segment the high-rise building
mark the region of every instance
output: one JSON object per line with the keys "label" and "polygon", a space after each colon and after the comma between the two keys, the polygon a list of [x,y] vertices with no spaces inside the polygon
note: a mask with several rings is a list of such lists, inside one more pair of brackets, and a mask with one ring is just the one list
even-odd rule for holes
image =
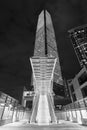
{"label": "high-rise building", "polygon": [[81,66],[81,67],[86,66],[87,68],[87,25],[85,25],[69,30],[69,33],[73,46],[78,59]]}
{"label": "high-rise building", "polygon": [[36,34],[35,45],[34,52],[34,56],[41,56],[39,57],[43,56],[44,58],[44,56],[53,57],[57,58],[56,66],[54,72],[54,80],[53,78],[54,82],[56,82],[58,84],[63,85],[63,81],[61,73],[61,69],[59,59],[57,48],[56,42],[55,35],[52,22],[50,14],[45,10],[43,11],[42,11],[40,15],[39,15],[37,27]]}
{"label": "high-rise building", "polygon": [[40,125],[47,124],[45,125],[52,123],[57,123],[57,120],[54,109],[54,103],[53,94],[54,96],[53,89],[53,82],[55,82],[59,84],[63,84],[63,82],[61,74],[61,70],[59,60],[59,56],[58,56],[56,43],[54,31],[50,14],[45,10],[43,11],[42,11],[40,15],[39,15],[37,27],[36,34],[34,52],[34,56],[30,58],[32,69],[32,76],[33,80],[34,90],[35,95],[33,99],[33,107],[31,116],[30,123],[36,123],[36,122]]}

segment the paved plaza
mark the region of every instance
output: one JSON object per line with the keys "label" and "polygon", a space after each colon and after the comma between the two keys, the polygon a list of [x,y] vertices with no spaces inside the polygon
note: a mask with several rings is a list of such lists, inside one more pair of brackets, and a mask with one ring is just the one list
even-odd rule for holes
{"label": "paved plaza", "polygon": [[28,120],[21,120],[23,121],[8,124],[0,127],[0,130],[87,130],[87,126],[83,126],[76,123],[73,123],[69,121],[62,121],[64,120],[59,121],[59,124],[46,126],[31,125],[26,121]]}

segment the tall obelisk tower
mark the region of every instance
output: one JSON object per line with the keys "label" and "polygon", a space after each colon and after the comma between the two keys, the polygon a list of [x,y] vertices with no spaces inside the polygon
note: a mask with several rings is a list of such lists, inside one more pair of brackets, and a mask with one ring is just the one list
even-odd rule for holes
{"label": "tall obelisk tower", "polygon": [[57,48],[56,44],[54,31],[50,15],[46,10],[42,11],[40,15],[39,15],[37,27],[36,34],[35,45],[34,52],[34,56],[31,58],[30,58],[33,74],[33,82],[35,95],[33,101],[33,109],[31,117],[30,123],[36,123],[39,125],[48,125],[51,123],[57,123],[57,121],[54,110],[53,93],[53,81],[61,84],[62,82],[61,72],[60,67],[59,60],[57,52]]}
{"label": "tall obelisk tower", "polygon": [[60,65],[58,52],[57,49],[55,34],[51,18],[50,13],[49,15],[48,11],[45,10],[41,12],[39,16],[38,21],[36,33],[35,45],[34,52],[34,56],[40,56],[45,57],[43,56],[53,57],[57,58],[57,61],[54,72],[54,82],[58,83],[59,84],[63,85],[63,82],[61,73],[61,69]]}

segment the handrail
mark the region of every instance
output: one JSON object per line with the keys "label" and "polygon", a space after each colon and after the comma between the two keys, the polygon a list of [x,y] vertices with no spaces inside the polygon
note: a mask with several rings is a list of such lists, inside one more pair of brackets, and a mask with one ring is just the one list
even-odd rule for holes
{"label": "handrail", "polygon": [[52,102],[50,97],[49,96],[51,95],[48,95],[48,99],[50,112],[51,118],[53,123],[57,123],[57,121],[53,107]]}
{"label": "handrail", "polygon": [[67,110],[72,109],[78,109],[76,108],[80,109],[84,109],[83,108],[87,109],[87,97],[82,99],[81,99],[72,103],[68,104],[62,107]]}
{"label": "handrail", "polygon": [[37,119],[33,117],[35,117],[37,113],[37,109],[39,96],[38,94],[37,97],[36,97],[34,102],[36,103],[33,105],[33,109],[30,121],[30,123],[34,123],[36,120]]}

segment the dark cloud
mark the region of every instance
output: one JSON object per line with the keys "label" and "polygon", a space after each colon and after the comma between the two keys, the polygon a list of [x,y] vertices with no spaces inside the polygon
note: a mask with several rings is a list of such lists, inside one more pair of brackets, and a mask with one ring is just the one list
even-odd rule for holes
{"label": "dark cloud", "polygon": [[63,76],[68,79],[74,77],[74,76],[78,71],[79,73],[80,67],[78,61],[75,54],[70,40],[69,39],[67,31],[72,28],[87,23],[87,1],[85,0],[7,0],[0,0],[0,89],[14,96],[15,97],[19,98],[18,94],[20,96],[23,89],[23,86],[26,85],[28,90],[30,88],[31,72],[31,67],[29,59],[33,54],[34,45],[35,39],[35,34],[38,16],[39,14],[44,8],[48,10],[51,14],[54,27],[58,49]]}

